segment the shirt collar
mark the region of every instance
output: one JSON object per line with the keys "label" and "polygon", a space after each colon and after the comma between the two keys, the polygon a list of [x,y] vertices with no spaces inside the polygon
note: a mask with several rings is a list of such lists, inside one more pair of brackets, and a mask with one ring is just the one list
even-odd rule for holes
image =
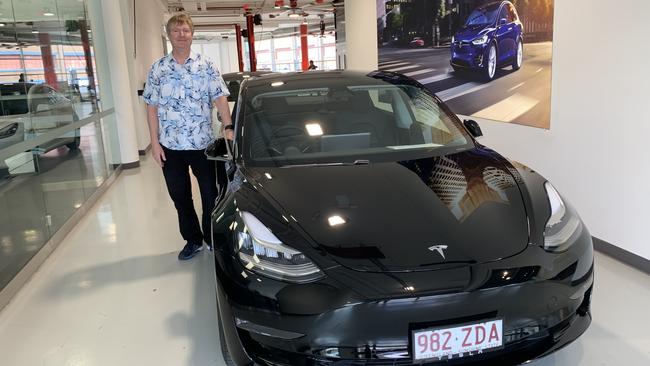
{"label": "shirt collar", "polygon": [[[200,54],[192,50],[187,60],[185,61],[193,61],[191,62],[198,61],[200,58]],[[171,65],[172,64],[176,61],[175,60],[173,57],[172,52],[168,53],[166,57],[167,59],[167,63]]]}

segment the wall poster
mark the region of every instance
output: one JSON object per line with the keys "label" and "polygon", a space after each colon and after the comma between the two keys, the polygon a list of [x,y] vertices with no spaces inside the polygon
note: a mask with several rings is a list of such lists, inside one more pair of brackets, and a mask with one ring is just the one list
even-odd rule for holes
{"label": "wall poster", "polygon": [[546,129],[550,128],[551,64],[553,29],[553,0],[522,0],[500,1],[470,0],[377,0],[377,20],[379,55],[379,69],[401,73],[417,80],[447,103],[456,114],[527,125]]}

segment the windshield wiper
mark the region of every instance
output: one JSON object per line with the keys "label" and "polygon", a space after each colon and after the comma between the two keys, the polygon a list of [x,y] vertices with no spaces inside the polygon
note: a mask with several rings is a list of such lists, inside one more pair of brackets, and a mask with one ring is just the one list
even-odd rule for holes
{"label": "windshield wiper", "polygon": [[370,163],[370,161],[365,159],[359,159],[352,162],[346,162],[324,163],[314,163],[304,164],[288,165],[280,167],[282,168],[287,168],[308,167],[331,166],[343,166],[362,165],[366,165]]}

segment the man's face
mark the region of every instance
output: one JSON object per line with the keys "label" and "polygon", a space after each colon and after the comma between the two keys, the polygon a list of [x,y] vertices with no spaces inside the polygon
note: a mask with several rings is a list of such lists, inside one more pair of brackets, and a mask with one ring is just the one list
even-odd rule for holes
{"label": "man's face", "polygon": [[184,23],[177,23],[172,25],[169,34],[170,41],[174,49],[182,50],[189,49],[192,43],[192,38],[193,36],[192,31],[188,24]]}

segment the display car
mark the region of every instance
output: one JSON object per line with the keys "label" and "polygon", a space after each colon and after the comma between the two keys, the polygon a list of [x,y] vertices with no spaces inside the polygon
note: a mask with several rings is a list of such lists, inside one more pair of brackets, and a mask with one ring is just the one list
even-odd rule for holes
{"label": "display car", "polygon": [[[0,150],[10,146],[36,137],[49,131],[77,121],[78,117],[70,100],[48,85],[22,82],[20,83],[8,83],[0,84]],[[65,145],[69,150],[77,150],[80,144],[80,135],[78,129],[68,133],[63,136],[55,138],[36,147],[32,152],[37,155]],[[0,171],[4,175],[8,174],[6,161],[0,161]]]}
{"label": "display car", "polygon": [[452,38],[451,47],[451,66],[456,72],[465,71],[478,71],[486,81],[491,81],[496,75],[497,69],[512,65],[513,70],[518,70],[523,64],[523,26],[513,5],[508,1],[501,1],[484,5],[472,11],[465,23]]}
{"label": "display car", "polygon": [[[247,71],[242,72],[235,72],[223,74],[222,77],[228,89],[230,95],[228,97],[229,110],[234,112],[235,105],[237,101],[239,94],[241,83],[249,78],[258,76],[265,75],[272,73],[271,71],[257,71],[253,72]],[[213,111],[213,121],[221,121],[221,119],[215,108]]]}
{"label": "display car", "polygon": [[509,160],[475,140],[482,134],[477,122],[459,120],[442,101],[413,79],[391,72],[320,71],[263,76],[243,82],[236,114],[234,142],[216,141],[205,150],[209,159],[229,162],[227,190],[223,190],[212,214],[219,325],[224,355],[231,365],[306,365],[517,364],[552,353],[578,338],[591,323],[590,304],[593,282],[593,252],[591,236],[574,209],[543,176],[528,167]]}
{"label": "display car", "polygon": [[241,84],[245,80],[254,77],[265,75],[272,73],[272,71],[257,71],[253,72],[247,71],[242,72],[235,72],[223,74],[222,77],[227,86],[229,90],[230,96],[227,98],[230,103],[231,111],[234,104],[237,100]]}

